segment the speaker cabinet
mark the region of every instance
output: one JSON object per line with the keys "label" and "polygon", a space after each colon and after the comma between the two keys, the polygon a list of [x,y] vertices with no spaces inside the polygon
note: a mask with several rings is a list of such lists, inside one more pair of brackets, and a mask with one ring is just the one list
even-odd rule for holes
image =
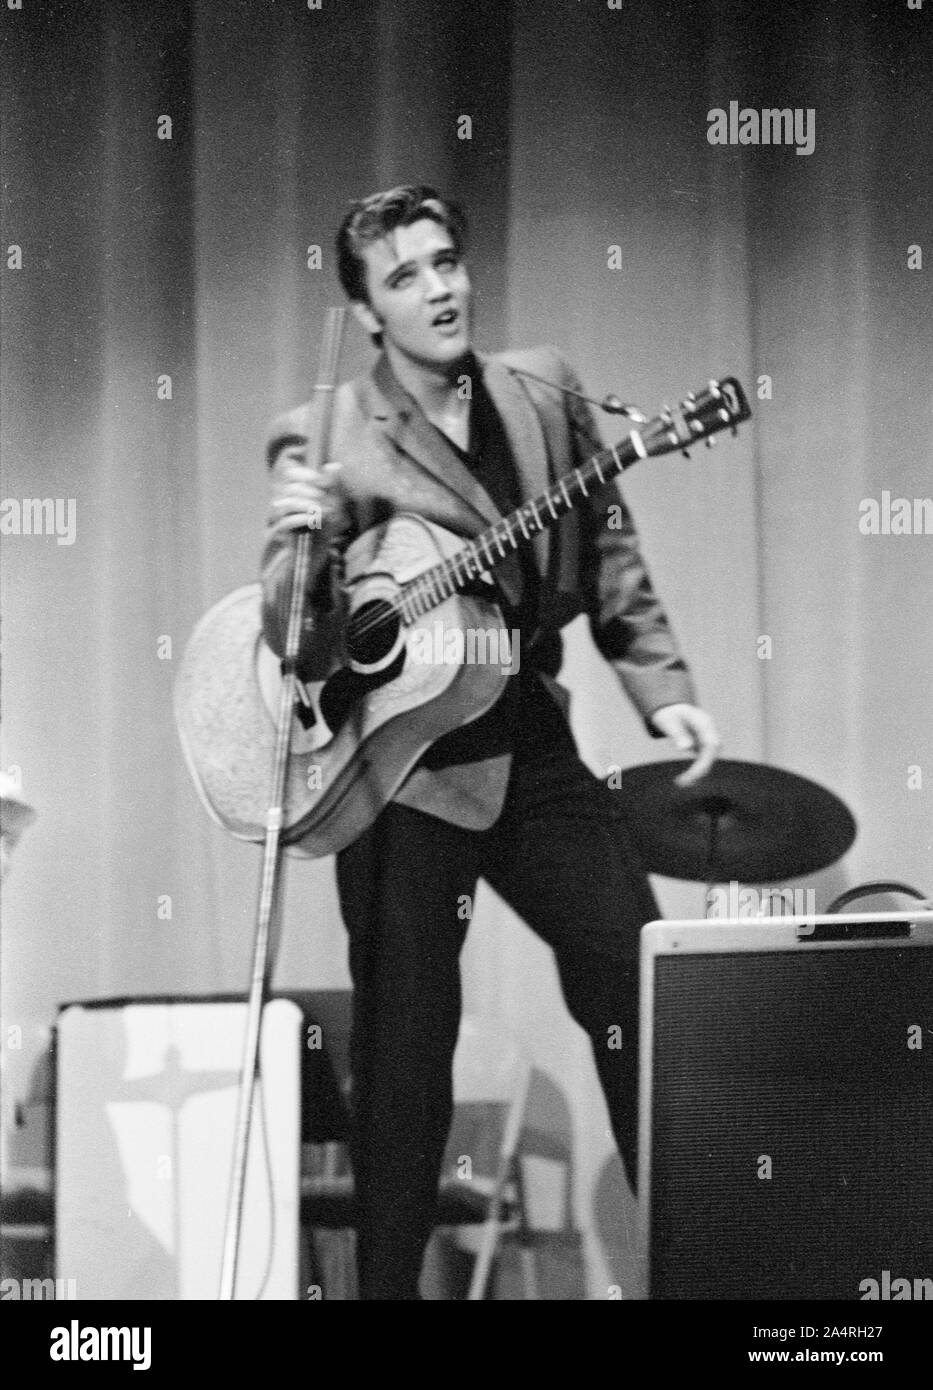
{"label": "speaker cabinet", "polygon": [[642,935],[640,1202],[646,1293],[654,1299],[861,1299],[886,1282],[903,1297],[933,1297],[933,1248],[933,913],[654,923]]}
{"label": "speaker cabinet", "polygon": [[[73,1282],[74,1296],[82,1300],[212,1300],[218,1297],[226,1206],[231,1176],[238,1083],[245,1035],[246,1005],[240,1002],[124,1001],[67,1006],[59,1016],[57,1053],[56,1276]],[[301,1010],[294,1002],[278,998],[265,1006],[261,1037],[261,1077],[254,1094],[236,1295],[240,1299],[294,1299],[298,1296]]]}

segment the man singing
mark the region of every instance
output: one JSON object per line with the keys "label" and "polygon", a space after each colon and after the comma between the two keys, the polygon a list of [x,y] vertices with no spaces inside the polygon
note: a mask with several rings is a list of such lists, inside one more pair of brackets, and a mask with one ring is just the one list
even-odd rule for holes
{"label": "man singing", "polygon": [[[589,1035],[620,1155],[634,1184],[637,1116],[637,969],[640,926],[660,914],[626,829],[627,807],[580,762],[568,725],[566,692],[555,680],[561,661],[560,629],[581,612],[588,614],[595,642],[653,733],[696,755],[687,777],[695,781],[711,767],[719,747],[713,720],[695,704],[691,680],[640,554],[635,530],[618,488],[610,485],[496,569],[496,597],[507,628],[521,633],[521,659],[492,710],[434,744],[368,830],[337,856],[337,877],[353,982],[353,1164],[359,1203],[358,1271],[363,1299],[416,1299],[423,1253],[433,1225],[439,1175],[452,1114],[452,1064],[461,1012],[459,957],[468,926],[457,910],[483,877],[554,950],[566,1006]],[[298,409],[277,422],[269,447],[272,497],[263,566],[265,638],[282,654],[294,551],[292,535],[314,521],[308,594],[312,612],[326,607],[334,544],[397,512],[412,512],[469,539],[602,448],[586,404],[560,389],[580,390],[570,367],[553,347],[486,356],[471,347],[471,285],[463,258],[465,226],[461,211],[430,188],[404,186],[353,203],[337,234],[339,274],[354,313],[381,351],[370,373],[340,387],[335,396],[327,465],[316,471],[306,464],[307,433],[321,419],[319,406]],[[321,665],[312,628],[305,662]],[[524,369],[554,384],[548,387],[521,374]]]}

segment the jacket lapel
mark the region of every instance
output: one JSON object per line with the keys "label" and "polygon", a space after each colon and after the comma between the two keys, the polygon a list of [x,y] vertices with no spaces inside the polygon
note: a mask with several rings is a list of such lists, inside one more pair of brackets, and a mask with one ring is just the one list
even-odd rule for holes
{"label": "jacket lapel", "polygon": [[[397,383],[383,355],[373,367],[373,414],[387,434],[399,448],[488,524],[497,521],[501,515],[481,485]],[[487,390],[500,416],[512,450],[523,500],[539,495],[548,485],[548,458],[544,435],[537,415],[526,393],[507,368],[491,357],[476,354]],[[534,537],[533,552],[536,565],[542,576],[547,572],[548,538],[546,533]]]}
{"label": "jacket lapel", "polygon": [[[538,496],[548,485],[548,456],[544,434],[537,414],[523,386],[501,362],[490,357],[477,355],[483,369],[484,382],[503,423],[515,462],[523,501]],[[546,531],[536,535],[532,546],[538,570],[542,576],[547,573],[549,536]]]}
{"label": "jacket lapel", "polygon": [[486,492],[459,458],[454,450],[446,444],[442,434],[432,426],[423,413],[396,382],[383,355],[374,366],[372,377],[376,389],[374,393],[374,415],[393,443],[470,509],[488,525],[499,519],[500,514]]}

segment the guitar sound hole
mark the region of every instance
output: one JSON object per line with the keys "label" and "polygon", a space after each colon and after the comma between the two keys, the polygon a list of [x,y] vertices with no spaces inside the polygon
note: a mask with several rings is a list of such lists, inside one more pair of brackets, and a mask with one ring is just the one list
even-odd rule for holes
{"label": "guitar sound hole", "polygon": [[355,611],[349,622],[347,632],[347,647],[351,659],[360,665],[369,666],[381,661],[390,653],[396,642],[400,624],[399,615],[387,600],[376,600],[365,603]]}

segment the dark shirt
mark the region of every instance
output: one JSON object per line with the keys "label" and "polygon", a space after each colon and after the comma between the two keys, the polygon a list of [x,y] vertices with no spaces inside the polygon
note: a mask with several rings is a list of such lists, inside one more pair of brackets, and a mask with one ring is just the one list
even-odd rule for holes
{"label": "dark shirt", "polygon": [[[516,467],[507,435],[498,412],[485,387],[478,364],[467,370],[473,386],[469,423],[468,449],[464,451],[445,434],[444,439],[485,490],[501,514],[506,515],[518,508],[526,499],[521,493]],[[518,608],[513,608],[500,590],[497,598],[509,629],[516,628],[524,635],[526,649],[533,634],[540,590],[539,576],[529,545],[523,545],[517,553],[522,583],[522,595]]]}
{"label": "dark shirt", "polygon": [[[494,597],[501,610],[505,627],[519,634],[518,669],[506,679],[506,687],[494,707],[476,720],[438,740],[422,759],[422,764],[431,768],[480,760],[505,752],[515,752],[533,726],[539,733],[564,727],[554,702],[534,677],[529,654],[540,594],[540,580],[530,546],[522,546],[517,553],[522,579],[522,597],[514,608],[499,589]],[[521,493],[518,474],[505,428],[483,381],[481,370],[474,358],[465,368],[472,385],[468,446],[464,451],[439,429],[444,444],[453,451],[476,478],[502,515],[510,513],[526,500]],[[487,597],[489,587],[480,581],[474,588],[478,596]]]}

